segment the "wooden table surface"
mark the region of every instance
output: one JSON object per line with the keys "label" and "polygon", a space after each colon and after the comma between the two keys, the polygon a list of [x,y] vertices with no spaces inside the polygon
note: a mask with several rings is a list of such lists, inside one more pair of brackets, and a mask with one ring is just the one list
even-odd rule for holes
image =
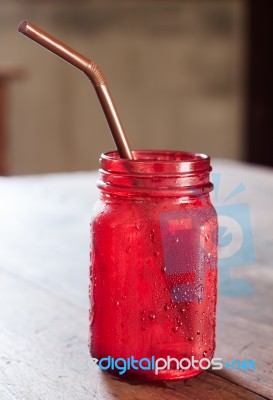
{"label": "wooden table surface", "polygon": [[247,279],[253,283],[255,295],[248,297],[219,297],[217,315],[217,343],[216,356],[228,361],[235,359],[251,359],[257,362],[257,370],[245,371],[225,368],[217,372],[207,371],[195,378],[185,381],[157,384],[132,384],[118,380],[101,371],[90,359],[88,348],[89,223],[92,206],[99,193],[95,188],[97,173],[75,173],[25,177],[0,178],[0,400],[27,400],[78,399],[83,400],[98,399],[146,400],[161,399],[273,399],[273,228],[272,198],[273,194],[273,170],[224,160],[215,160],[214,170],[221,173],[222,179],[221,197],[225,197],[242,181],[247,189],[229,202],[249,203],[256,256],[256,265],[234,268],[233,277]]}

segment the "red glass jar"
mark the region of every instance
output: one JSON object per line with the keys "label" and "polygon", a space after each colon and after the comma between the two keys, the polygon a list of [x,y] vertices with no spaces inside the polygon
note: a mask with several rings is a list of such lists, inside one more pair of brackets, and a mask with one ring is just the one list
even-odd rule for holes
{"label": "red glass jar", "polygon": [[[120,159],[116,151],[101,155],[100,179],[98,185],[101,191],[101,196],[95,207],[91,230],[92,238],[90,275],[91,279],[90,296],[91,303],[90,320],[90,350],[93,357],[104,362],[100,366],[112,373],[121,374],[119,366],[127,360],[126,370],[122,369],[122,376],[156,380],[181,379],[196,375],[206,368],[213,356],[215,347],[215,328],[217,261],[217,215],[210,201],[209,193],[213,187],[209,180],[210,160],[206,155],[182,152],[160,151],[136,151],[134,161]],[[164,364],[168,357],[176,358],[180,364],[174,360]],[[155,362],[160,364],[161,368],[155,372]],[[196,360],[193,367],[186,359],[192,360]]]}

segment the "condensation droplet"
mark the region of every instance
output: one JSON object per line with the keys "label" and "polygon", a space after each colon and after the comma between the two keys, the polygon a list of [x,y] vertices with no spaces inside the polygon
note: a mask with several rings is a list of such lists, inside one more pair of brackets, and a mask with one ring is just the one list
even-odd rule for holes
{"label": "condensation droplet", "polygon": [[149,316],[150,321],[151,320],[154,320],[156,316],[156,315],[151,313]]}
{"label": "condensation droplet", "polygon": [[150,238],[153,243],[155,243],[155,240],[154,229],[152,229],[150,234]]}
{"label": "condensation droplet", "polygon": [[[176,302],[172,299],[170,302],[171,307],[172,309],[176,309],[177,307],[177,302]],[[177,296],[174,297],[177,299]]]}

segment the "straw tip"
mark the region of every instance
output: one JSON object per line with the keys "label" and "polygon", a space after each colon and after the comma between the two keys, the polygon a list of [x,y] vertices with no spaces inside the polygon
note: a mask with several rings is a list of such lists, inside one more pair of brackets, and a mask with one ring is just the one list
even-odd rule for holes
{"label": "straw tip", "polygon": [[24,21],[21,21],[18,27],[18,31],[21,33],[24,33],[26,30],[28,25],[28,21],[26,20],[22,20]]}

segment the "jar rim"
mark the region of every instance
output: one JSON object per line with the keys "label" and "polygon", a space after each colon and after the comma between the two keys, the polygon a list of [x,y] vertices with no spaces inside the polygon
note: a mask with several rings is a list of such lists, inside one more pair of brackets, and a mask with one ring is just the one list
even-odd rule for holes
{"label": "jar rim", "polygon": [[162,150],[136,150],[132,152],[135,158],[132,160],[124,159],[120,158],[119,153],[116,151],[107,152],[102,154],[100,158],[102,169],[109,172],[128,172],[128,168],[134,173],[156,174],[177,173],[191,173],[204,171],[211,172],[210,159],[208,155],[201,153],[195,153],[182,151]]}

